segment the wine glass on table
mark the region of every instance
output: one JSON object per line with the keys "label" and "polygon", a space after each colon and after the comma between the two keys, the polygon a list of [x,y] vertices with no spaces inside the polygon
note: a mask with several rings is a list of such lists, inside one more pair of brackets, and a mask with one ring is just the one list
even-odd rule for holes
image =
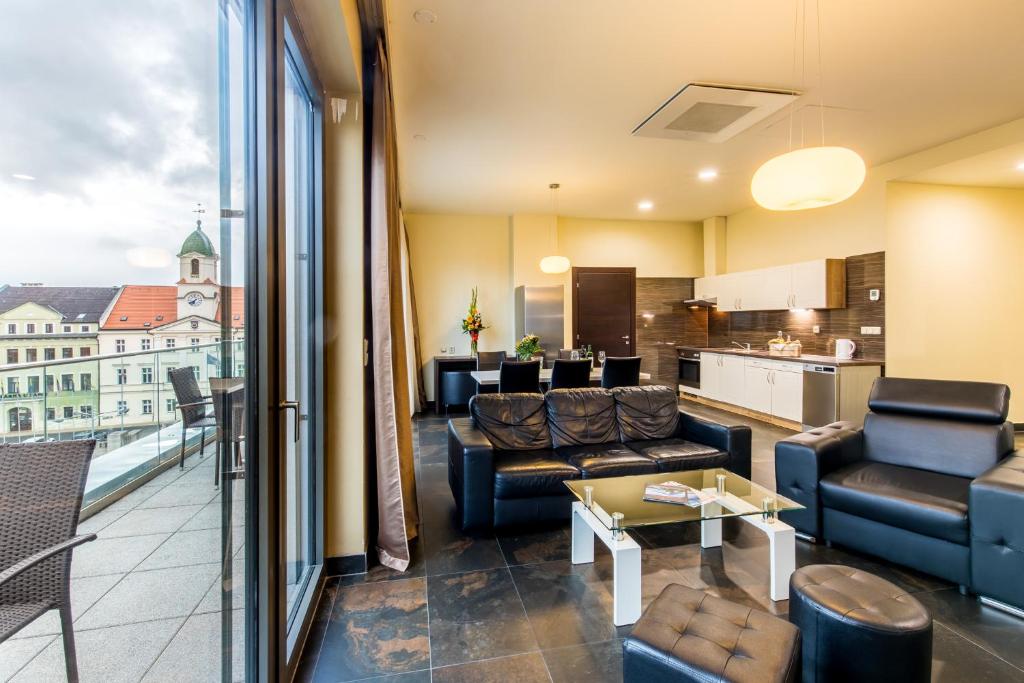
{"label": "wine glass on table", "polygon": [[602,350],[601,349],[598,353],[598,361],[601,366],[603,366],[605,362],[606,356],[606,352]]}
{"label": "wine glass on table", "polygon": [[570,359],[573,360],[579,360],[580,358],[579,351],[575,349],[573,349],[570,353]]}

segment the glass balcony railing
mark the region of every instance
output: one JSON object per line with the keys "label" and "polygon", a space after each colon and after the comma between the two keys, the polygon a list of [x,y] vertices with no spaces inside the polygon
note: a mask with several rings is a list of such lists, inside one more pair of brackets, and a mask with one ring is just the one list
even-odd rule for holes
{"label": "glass balcony railing", "polygon": [[[209,378],[245,376],[243,342],[237,339],[230,342],[219,342],[185,347],[0,366],[0,442],[14,443],[94,438],[97,442],[86,485],[82,509],[91,514],[145,481],[179,457],[183,439],[180,413],[168,373],[172,368],[192,367],[203,395],[209,395]],[[199,448],[203,439],[213,449],[216,429],[187,429],[184,438],[186,455]]]}

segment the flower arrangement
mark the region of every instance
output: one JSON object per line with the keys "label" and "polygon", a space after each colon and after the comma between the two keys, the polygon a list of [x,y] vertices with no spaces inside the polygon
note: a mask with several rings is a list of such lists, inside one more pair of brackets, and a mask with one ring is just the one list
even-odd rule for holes
{"label": "flower arrangement", "polygon": [[515,347],[516,352],[519,360],[528,360],[535,355],[544,352],[540,346],[539,341],[539,336],[532,334],[525,334]]}
{"label": "flower arrangement", "polygon": [[488,327],[482,323],[482,317],[477,307],[478,289],[474,287],[471,294],[471,299],[468,310],[468,314],[462,321],[462,331],[470,336],[471,342],[471,354],[474,358],[477,354],[477,349],[480,332]]}

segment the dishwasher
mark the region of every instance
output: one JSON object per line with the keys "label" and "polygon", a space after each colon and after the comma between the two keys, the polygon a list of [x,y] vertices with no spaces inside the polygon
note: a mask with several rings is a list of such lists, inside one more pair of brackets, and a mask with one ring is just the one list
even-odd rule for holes
{"label": "dishwasher", "polygon": [[838,373],[836,367],[810,364],[805,364],[803,373],[802,422],[804,430],[822,426],[839,420],[838,401]]}

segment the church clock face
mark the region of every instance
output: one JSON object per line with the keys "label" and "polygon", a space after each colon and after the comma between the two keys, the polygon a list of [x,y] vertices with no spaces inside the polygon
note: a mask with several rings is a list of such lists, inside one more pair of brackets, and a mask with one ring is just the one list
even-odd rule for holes
{"label": "church clock face", "polygon": [[185,300],[188,305],[194,307],[198,307],[203,303],[204,299],[202,294],[198,292],[190,292],[185,296]]}

